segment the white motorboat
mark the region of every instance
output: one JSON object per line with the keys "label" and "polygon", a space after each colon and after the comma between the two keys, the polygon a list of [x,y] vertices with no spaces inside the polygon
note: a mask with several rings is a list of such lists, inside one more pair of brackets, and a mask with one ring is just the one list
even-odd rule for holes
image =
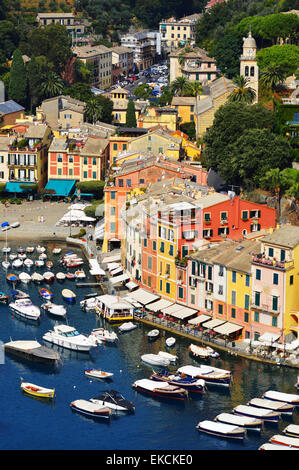
{"label": "white motorboat", "polygon": [[96,338],[96,340],[99,340],[100,344],[103,342],[115,342],[119,339],[118,338],[115,332],[112,332],[107,330],[103,328],[92,329],[91,336],[92,336]]}
{"label": "white motorboat", "polygon": [[40,316],[40,311],[39,307],[33,305],[31,300],[29,299],[31,298],[22,298],[20,299],[15,299],[14,302],[10,303],[9,306],[12,311],[20,316],[27,319],[34,320],[39,320]]}
{"label": "white motorboat", "polygon": [[53,254],[60,254],[61,252],[61,248],[54,248],[52,251]]}
{"label": "white motorboat", "polygon": [[202,365],[200,367],[196,367],[191,365],[186,365],[188,366],[183,366],[178,369],[178,373],[182,375],[204,379],[208,385],[212,385],[223,386],[229,387],[231,382],[231,371],[225,370],[210,366]]}
{"label": "white motorboat", "polygon": [[49,271],[48,271],[43,274],[43,279],[47,282],[49,283],[50,282],[54,281],[55,277],[55,274]]}
{"label": "white motorboat", "polygon": [[169,366],[170,364],[170,360],[157,354],[145,354],[141,356],[142,361],[148,364],[156,366],[165,367]]}
{"label": "white motorboat", "polygon": [[16,253],[10,253],[9,255],[9,259],[12,260],[16,259],[18,256]]}
{"label": "white motorboat", "polygon": [[40,260],[46,260],[47,259],[47,255],[45,253],[41,253],[38,258]]}
{"label": "white motorboat", "polygon": [[62,281],[65,280],[66,277],[65,273],[61,272],[59,272],[56,274],[56,278],[58,281]]}
{"label": "white motorboat", "polygon": [[299,404],[299,395],[280,392],[269,390],[263,394],[263,398],[270,399],[268,400],[280,401],[284,402],[298,406]]}
{"label": "white motorboat", "polygon": [[19,277],[20,281],[27,284],[28,283],[31,281],[31,277],[28,273],[24,272],[21,272],[19,275]]}
{"label": "white motorboat", "polygon": [[103,392],[99,396],[90,399],[91,402],[99,405],[106,406],[113,411],[118,412],[118,411],[123,412],[134,413],[135,407],[132,402],[130,402],[123,397],[118,391],[112,390],[107,390]]}
{"label": "white motorboat", "polygon": [[26,258],[24,261],[24,265],[27,267],[30,267],[34,265],[33,259],[32,261],[30,258]]}
{"label": "white motorboat", "polygon": [[6,246],[2,248],[2,252],[5,253],[10,253],[11,249],[10,247]]}
{"label": "white motorboat", "polygon": [[55,325],[53,330],[48,331],[43,337],[44,340],[67,349],[84,352],[89,352],[92,347],[96,346],[96,342],[82,334],[79,333],[75,328],[68,325],[61,324],[59,325]]}
{"label": "white motorboat", "polygon": [[23,266],[23,260],[22,260],[18,258],[17,257],[14,261],[13,259],[12,266],[15,268],[21,268],[19,267]]}
{"label": "white motorboat", "polygon": [[158,337],[160,333],[158,329],[153,329],[155,330],[152,330],[147,333],[147,337],[150,339],[154,339]]}
{"label": "white motorboat", "polygon": [[36,283],[40,283],[44,281],[44,279],[42,275],[36,272],[34,272],[31,277],[32,281]]}
{"label": "white motorboat", "polygon": [[20,253],[16,256],[18,256],[18,258],[24,261],[27,257],[26,253]]}
{"label": "white motorboat", "polygon": [[246,431],[244,428],[234,425],[217,422],[213,421],[205,420],[198,423],[196,427],[199,431],[220,437],[223,437],[233,439],[244,439],[246,435]]}
{"label": "white motorboat", "polygon": [[189,346],[189,350],[193,355],[193,356],[201,358],[217,358],[219,357],[219,353],[218,353],[214,350],[208,346],[200,346],[192,344]]}
{"label": "white motorboat", "polygon": [[112,378],[114,374],[110,372],[106,372],[99,369],[96,369],[90,368],[85,370],[85,375],[91,378],[96,379],[110,379]]}
{"label": "white motorboat", "polygon": [[173,347],[176,342],[176,339],[174,337],[171,337],[167,338],[165,342],[167,347]]}
{"label": "white motorboat", "polygon": [[38,260],[40,259],[36,260],[34,264],[36,265],[34,266],[40,267],[44,266],[45,263],[44,260]]}
{"label": "white motorboat", "polygon": [[83,310],[88,311],[95,311],[98,305],[98,303],[97,296],[90,298],[80,301],[80,305]]}
{"label": "white motorboat", "polygon": [[74,272],[76,279],[84,279],[86,276],[85,272],[82,270],[78,270]]}
{"label": "white motorboat", "polygon": [[176,362],[177,358],[179,358],[175,355],[173,355],[169,353],[163,351],[159,351],[158,354],[160,356],[168,360],[173,363]]}
{"label": "white motorboat", "polygon": [[248,430],[261,431],[262,426],[264,422],[260,419],[255,418],[251,417],[241,416],[229,413],[221,413],[215,417],[215,420],[226,424],[236,425],[248,429]]}
{"label": "white motorboat", "polygon": [[33,253],[35,248],[31,246],[27,246],[29,247],[26,247],[26,252],[29,253]]}
{"label": "white motorboat", "polygon": [[50,314],[57,317],[65,317],[67,312],[67,309],[62,305],[55,304],[49,301],[41,305],[41,309],[42,308]]}
{"label": "white motorboat", "polygon": [[17,221],[10,224],[11,228],[16,228],[20,226],[20,223],[21,222]]}
{"label": "white motorboat", "polygon": [[42,246],[39,245],[36,247],[36,251],[39,253],[44,253],[46,250],[46,248]]}
{"label": "white motorboat", "polygon": [[126,322],[122,324],[118,327],[118,328],[120,332],[125,332],[133,330],[133,329],[137,328],[137,325],[133,324],[135,323],[130,322]]}
{"label": "white motorboat", "polygon": [[4,269],[8,269],[10,267],[10,263],[7,259],[2,262],[2,266]]}

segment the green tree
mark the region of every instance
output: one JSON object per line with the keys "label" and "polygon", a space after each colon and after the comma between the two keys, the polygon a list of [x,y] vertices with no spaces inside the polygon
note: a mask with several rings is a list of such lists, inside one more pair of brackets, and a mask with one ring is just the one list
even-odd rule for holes
{"label": "green tree", "polygon": [[240,70],[240,57],[242,53],[242,41],[240,35],[233,31],[226,32],[218,39],[213,44],[211,52],[213,58],[215,58],[217,65],[221,72],[223,74],[230,79],[239,74]]}
{"label": "green tree", "polygon": [[43,98],[48,98],[56,96],[61,95],[63,90],[64,85],[63,81],[60,76],[53,71],[52,71],[48,74],[43,76],[43,78],[42,82],[40,86],[41,92]]}
{"label": "green tree", "polygon": [[103,108],[102,104],[98,101],[96,97],[95,96],[88,100],[85,110],[85,117],[87,121],[94,124],[97,121],[102,119],[103,113]]}
{"label": "green tree", "polygon": [[91,86],[86,83],[78,82],[70,86],[64,88],[63,94],[71,96],[71,97],[79,100],[84,102],[88,102],[92,97],[94,97],[93,93],[91,91],[90,87]]}
{"label": "green tree", "polygon": [[26,67],[28,83],[29,101],[29,106],[31,113],[40,102],[41,95],[40,82],[40,77],[38,64],[34,56],[33,56],[29,62]]}
{"label": "green tree", "polygon": [[10,73],[10,77],[8,93],[9,98],[15,101],[21,105],[26,106],[27,100],[27,80],[26,71],[23,60],[21,51],[17,48],[14,52],[13,57]]}
{"label": "green tree", "polygon": [[235,86],[235,88],[229,96],[228,99],[231,102],[238,102],[247,104],[251,104],[254,101],[256,97],[256,93],[254,89],[252,89],[249,85],[249,79],[248,79],[240,75],[233,78],[233,82]]}
{"label": "green tree", "polygon": [[185,96],[189,94],[190,92],[190,83],[186,77],[180,76],[179,75],[170,85],[170,89],[173,94],[179,96]]}
{"label": "green tree", "polygon": [[257,54],[256,58],[261,72],[269,66],[270,64],[279,67],[286,77],[287,76],[292,75],[298,69],[299,57],[299,46],[291,44],[284,44],[280,45],[276,45],[260,50]]}
{"label": "green tree", "polygon": [[134,95],[138,98],[145,100],[149,99],[152,95],[152,89],[149,85],[145,83],[146,84],[139,84],[134,90]]}
{"label": "green tree", "polygon": [[133,101],[131,100],[129,100],[126,113],[126,126],[130,128],[136,128],[137,126],[135,110],[135,106]]}

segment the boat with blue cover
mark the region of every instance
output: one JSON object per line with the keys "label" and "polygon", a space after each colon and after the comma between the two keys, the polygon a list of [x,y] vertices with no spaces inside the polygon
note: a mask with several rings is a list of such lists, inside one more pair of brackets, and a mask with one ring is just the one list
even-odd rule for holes
{"label": "boat with blue cover", "polygon": [[189,392],[198,393],[203,393],[206,389],[205,385],[205,381],[202,379],[193,378],[189,377],[183,377],[179,375],[171,374],[168,371],[165,370],[161,371],[156,371],[152,374],[150,378],[151,380],[168,382],[169,384],[177,386],[183,388]]}
{"label": "boat with blue cover", "polygon": [[19,278],[16,274],[12,274],[11,273],[7,274],[6,278],[7,282],[14,284],[18,283],[19,282]]}
{"label": "boat with blue cover", "polygon": [[221,369],[217,368],[211,366],[201,365],[197,367],[191,365],[187,365],[179,368],[177,373],[184,377],[186,376],[205,380],[206,384],[211,385],[223,386],[228,387],[230,386],[232,376],[231,371]]}
{"label": "boat with blue cover", "polygon": [[49,290],[45,288],[41,288],[39,291],[40,295],[45,299],[47,300],[51,300],[53,296],[53,293],[49,291]]}
{"label": "boat with blue cover", "polygon": [[7,304],[9,300],[9,296],[5,293],[0,291],[0,303],[4,303]]}

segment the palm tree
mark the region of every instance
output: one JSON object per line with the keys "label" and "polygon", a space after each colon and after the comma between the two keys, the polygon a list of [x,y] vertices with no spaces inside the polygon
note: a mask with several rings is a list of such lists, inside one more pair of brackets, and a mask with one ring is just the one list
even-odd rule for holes
{"label": "palm tree", "polygon": [[279,65],[273,64],[269,64],[265,69],[261,71],[259,81],[261,85],[261,88],[266,96],[270,96],[272,100],[274,106],[277,100],[275,96],[275,93],[278,87],[278,86],[282,84],[285,78],[285,73]]}
{"label": "palm tree", "polygon": [[192,82],[191,82],[189,87],[190,89],[190,94],[196,98],[195,112],[196,122],[195,124],[196,128],[196,140],[198,137],[198,121],[199,101],[199,96],[203,93],[203,89],[200,83],[195,81],[194,81]]}
{"label": "palm tree", "polygon": [[61,95],[64,87],[64,83],[61,77],[54,72],[55,71],[50,71],[48,74],[43,76],[43,79],[40,88],[43,95],[43,96],[48,98],[53,97],[59,95]]}
{"label": "palm tree", "polygon": [[185,96],[190,90],[190,83],[187,78],[183,76],[179,76],[171,83],[170,88],[173,94],[177,95],[178,96]]}
{"label": "palm tree", "polygon": [[85,110],[85,116],[89,122],[93,123],[93,125],[96,121],[101,119],[103,114],[103,106],[97,101],[96,97],[92,97],[87,103]]}
{"label": "palm tree", "polygon": [[287,178],[284,172],[282,171],[278,168],[274,168],[266,172],[265,176],[261,179],[261,183],[263,184],[275,194],[278,216],[280,213],[280,203],[281,189],[287,186]]}
{"label": "palm tree", "polygon": [[235,76],[232,81],[236,86],[236,87],[229,96],[228,99],[231,102],[241,102],[246,104],[250,104],[254,101],[256,97],[256,93],[254,89],[252,89],[249,85],[249,79],[242,76]]}

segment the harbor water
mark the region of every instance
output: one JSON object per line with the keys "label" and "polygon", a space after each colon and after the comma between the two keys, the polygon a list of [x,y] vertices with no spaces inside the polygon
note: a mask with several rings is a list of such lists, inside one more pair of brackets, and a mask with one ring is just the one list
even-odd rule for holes
{"label": "harbor water", "polygon": [[[196,428],[197,423],[206,419],[213,420],[219,413],[232,411],[235,406],[246,403],[254,397],[261,397],[264,392],[270,389],[292,394],[296,393],[297,370],[250,361],[222,352],[219,359],[211,359],[205,363],[233,371],[233,380],[229,389],[210,385],[206,392],[197,396],[190,394],[184,402],[169,401],[148,396],[135,391],[131,386],[136,379],[149,378],[153,368],[141,362],[141,354],[166,351],[165,338],[171,335],[162,333],[155,341],[149,342],[146,334],[150,328],[139,322],[137,329],[120,335],[116,327],[106,323],[104,326],[117,332],[119,339],[116,345],[106,343],[93,348],[90,353],[79,353],[59,348],[61,362],[56,367],[30,362],[6,355],[0,367],[1,381],[0,450],[198,450],[256,450],[274,434],[279,434],[290,423],[299,424],[299,414],[296,409],[292,417],[281,419],[278,425],[265,424],[261,433],[249,431],[245,440],[236,442],[199,433]],[[79,304],[85,295],[92,292],[92,288],[86,287],[76,288],[74,280],[60,283],[55,280],[48,288],[54,293],[53,302],[67,306],[67,323],[88,336],[93,329],[104,325],[104,321],[93,312],[84,312]],[[137,407],[133,415],[114,415],[109,423],[95,421],[72,411],[69,404],[74,400],[92,398],[109,389],[117,390]],[[0,340],[5,343],[11,340],[38,340],[41,344],[52,347],[43,341],[42,336],[55,325],[57,320],[42,310],[40,323],[25,320],[10,312],[8,306],[0,304]],[[49,388],[55,388],[57,398],[52,402],[24,395],[20,389],[20,379]],[[189,364],[197,365],[203,362],[191,357],[188,350],[189,342],[177,336],[176,344],[169,352],[178,356],[177,365],[168,369],[174,371],[181,366]],[[97,368],[114,374],[112,381],[95,381],[83,375],[86,368]],[[39,306],[44,302],[39,293],[39,285],[19,283],[18,288],[29,293],[34,304]],[[6,280],[6,274],[24,271],[10,268],[6,271],[0,267],[0,290],[10,295],[12,287]],[[77,296],[75,305],[64,303],[61,292],[65,287],[73,290]],[[47,252],[48,258],[54,262],[53,272],[63,271],[59,263],[60,255],[53,255],[49,244]],[[87,276],[86,280],[94,281],[89,275],[88,262],[83,267]],[[49,269],[32,267],[28,272],[38,271],[42,273]],[[36,251],[27,257],[37,259]],[[63,253],[70,249],[62,245]],[[19,246],[12,246],[12,252]],[[1,252],[1,261],[5,258]]]}

